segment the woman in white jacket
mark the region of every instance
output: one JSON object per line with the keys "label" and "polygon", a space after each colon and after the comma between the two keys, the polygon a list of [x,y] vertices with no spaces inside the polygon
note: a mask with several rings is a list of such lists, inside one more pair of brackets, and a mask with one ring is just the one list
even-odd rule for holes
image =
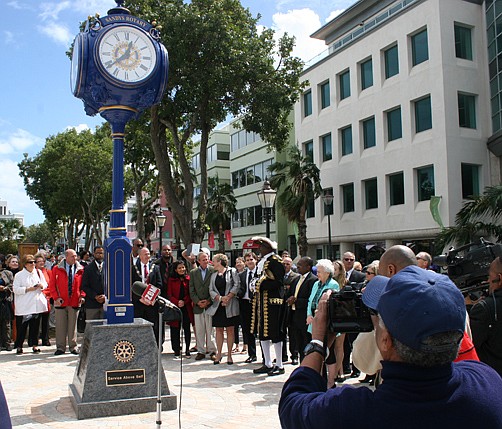
{"label": "woman in white jacket", "polygon": [[40,315],[47,311],[47,300],[42,291],[48,287],[46,280],[42,272],[35,268],[35,259],[33,255],[27,254],[22,259],[22,265],[24,268],[15,275],[13,285],[15,310],[17,334],[15,345],[17,349],[17,354],[23,354],[23,345],[25,338],[27,329],[29,326],[29,337],[28,342],[32,347],[33,353],[39,353],[38,344],[38,335],[39,331]]}

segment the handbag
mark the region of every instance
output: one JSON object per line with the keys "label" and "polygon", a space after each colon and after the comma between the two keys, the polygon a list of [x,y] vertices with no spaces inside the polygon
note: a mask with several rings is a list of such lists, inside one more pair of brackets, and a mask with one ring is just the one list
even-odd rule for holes
{"label": "handbag", "polygon": [[86,311],[85,307],[80,307],[80,308],[77,319],[77,332],[79,333],[83,333],[85,332],[86,324]]}

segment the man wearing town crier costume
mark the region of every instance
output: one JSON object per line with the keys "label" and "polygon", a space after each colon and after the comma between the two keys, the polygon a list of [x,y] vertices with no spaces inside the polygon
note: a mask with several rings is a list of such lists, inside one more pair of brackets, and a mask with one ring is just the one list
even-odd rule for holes
{"label": "man wearing town crier costume", "polygon": [[[255,290],[252,307],[251,331],[259,338],[264,357],[264,365],[252,371],[256,374],[267,374],[271,376],[284,374],[284,369],[282,361],[282,344],[285,339],[283,321],[285,313],[285,306],[283,282],[285,271],[281,258],[275,252],[278,244],[265,237],[253,237],[252,239],[259,247],[261,258],[257,266],[257,275],[255,283]],[[276,365],[272,364],[271,351],[272,344],[275,348]]]}

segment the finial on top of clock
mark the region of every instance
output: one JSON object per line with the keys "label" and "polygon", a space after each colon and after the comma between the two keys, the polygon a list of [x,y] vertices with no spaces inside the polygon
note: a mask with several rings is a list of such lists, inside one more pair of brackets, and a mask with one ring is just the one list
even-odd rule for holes
{"label": "finial on top of clock", "polygon": [[115,0],[117,7],[113,8],[108,11],[108,15],[119,14],[125,14],[130,15],[131,13],[128,9],[123,6],[124,0]]}

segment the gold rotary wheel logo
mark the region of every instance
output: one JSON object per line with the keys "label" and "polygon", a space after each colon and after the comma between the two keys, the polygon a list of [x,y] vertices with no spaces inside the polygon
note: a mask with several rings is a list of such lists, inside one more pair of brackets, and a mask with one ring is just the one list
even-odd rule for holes
{"label": "gold rotary wheel logo", "polygon": [[124,363],[128,363],[134,358],[135,352],[135,347],[130,341],[124,340],[120,340],[122,341],[117,342],[114,348],[113,352],[115,357],[117,361]]}

